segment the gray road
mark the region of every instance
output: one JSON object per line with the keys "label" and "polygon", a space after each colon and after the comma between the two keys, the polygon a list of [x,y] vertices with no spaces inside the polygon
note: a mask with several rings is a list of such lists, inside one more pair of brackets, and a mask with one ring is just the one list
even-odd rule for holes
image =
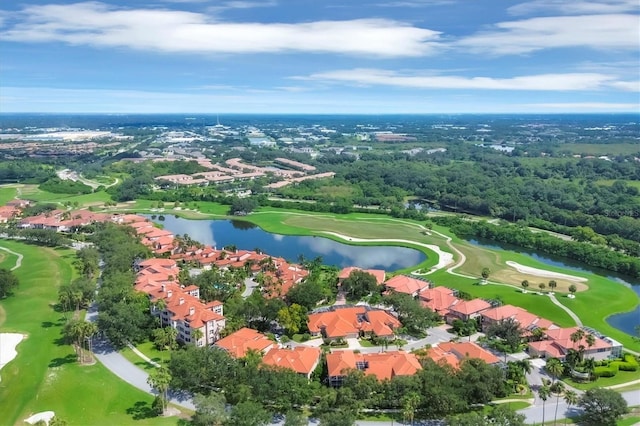
{"label": "gray road", "polygon": [[[152,395],[156,394],[147,383],[148,375],[145,371],[134,365],[115,350],[108,340],[100,335],[94,338],[93,347],[94,352],[97,359],[114,374],[123,380],[137,388]],[[192,398],[187,394],[175,392],[170,392],[169,398],[170,402],[178,406],[191,410],[195,410]],[[86,316],[87,321],[96,321],[98,312],[94,303],[89,309]]]}
{"label": "gray road", "polygon": [[253,278],[249,277],[244,280],[245,289],[242,294],[242,298],[246,298],[250,296],[253,292],[255,288],[259,286],[259,283],[255,282]]}

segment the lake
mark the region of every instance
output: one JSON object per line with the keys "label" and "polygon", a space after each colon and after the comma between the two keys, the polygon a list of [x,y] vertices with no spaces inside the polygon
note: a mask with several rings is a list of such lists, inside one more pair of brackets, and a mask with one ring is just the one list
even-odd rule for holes
{"label": "lake", "polygon": [[[551,255],[542,255],[519,247],[506,244],[504,245],[489,241],[474,239],[469,241],[471,244],[486,248],[493,249],[507,250],[525,254],[542,263],[547,265],[565,268],[565,269],[596,274],[607,278],[613,281],[631,288],[640,298],[640,282],[619,274],[597,268],[590,267],[583,263]],[[638,305],[635,310],[624,313],[614,314],[606,319],[608,324],[630,335],[636,335],[635,327],[640,325],[640,305]]]}
{"label": "lake", "polygon": [[[235,220],[191,220],[167,215],[163,221],[156,219],[154,221],[161,224],[175,235],[182,235],[187,234],[196,241],[219,248],[230,245],[234,245],[239,249],[252,250],[258,248],[268,254],[277,257],[282,257],[291,261],[298,262],[301,254],[306,259],[311,259],[321,256],[324,264],[340,267],[355,266],[365,269],[383,269],[387,271],[393,271],[414,266],[426,260],[427,256],[419,250],[394,246],[359,246],[344,244],[327,238],[308,236],[293,236],[274,234],[265,231],[250,222]],[[151,219],[152,215],[143,215]]]}

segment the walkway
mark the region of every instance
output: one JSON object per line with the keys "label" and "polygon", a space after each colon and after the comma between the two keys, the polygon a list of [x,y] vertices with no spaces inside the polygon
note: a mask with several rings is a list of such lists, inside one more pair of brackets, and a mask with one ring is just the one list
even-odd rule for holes
{"label": "walkway", "polygon": [[21,267],[22,265],[22,261],[24,256],[21,254],[13,251],[7,248],[3,247],[0,246],[0,250],[2,250],[14,255],[17,256],[16,262],[15,265],[9,270],[13,271]]}
{"label": "walkway", "polygon": [[553,303],[565,311],[575,322],[577,326],[581,327],[584,325],[583,324],[579,317],[572,311],[569,308],[562,304],[558,301],[553,293],[547,293],[552,302]]}

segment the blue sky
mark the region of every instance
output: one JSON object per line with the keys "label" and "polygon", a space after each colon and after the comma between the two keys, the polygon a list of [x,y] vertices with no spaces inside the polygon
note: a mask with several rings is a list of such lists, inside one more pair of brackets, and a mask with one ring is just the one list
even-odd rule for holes
{"label": "blue sky", "polygon": [[636,0],[341,0],[182,0],[69,2],[50,0],[25,0],[0,2],[0,112],[283,113],[493,113],[640,112],[640,2]]}

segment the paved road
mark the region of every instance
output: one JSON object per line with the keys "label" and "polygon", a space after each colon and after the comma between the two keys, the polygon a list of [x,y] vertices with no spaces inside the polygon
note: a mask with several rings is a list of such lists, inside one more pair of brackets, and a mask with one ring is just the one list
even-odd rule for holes
{"label": "paved road", "polygon": [[259,283],[255,282],[253,278],[249,277],[244,280],[245,289],[242,294],[242,298],[248,298],[259,285]]}
{"label": "paved road", "polygon": [[[93,350],[97,359],[113,373],[128,383],[141,390],[152,395],[157,395],[147,383],[148,375],[145,371],[137,367],[117,352],[106,338],[99,336],[94,339],[93,346]],[[192,410],[196,410],[191,396],[186,394],[174,392],[170,392],[169,397],[169,401],[178,406]],[[98,313],[95,303],[89,309],[86,316],[87,321],[96,321]]]}

